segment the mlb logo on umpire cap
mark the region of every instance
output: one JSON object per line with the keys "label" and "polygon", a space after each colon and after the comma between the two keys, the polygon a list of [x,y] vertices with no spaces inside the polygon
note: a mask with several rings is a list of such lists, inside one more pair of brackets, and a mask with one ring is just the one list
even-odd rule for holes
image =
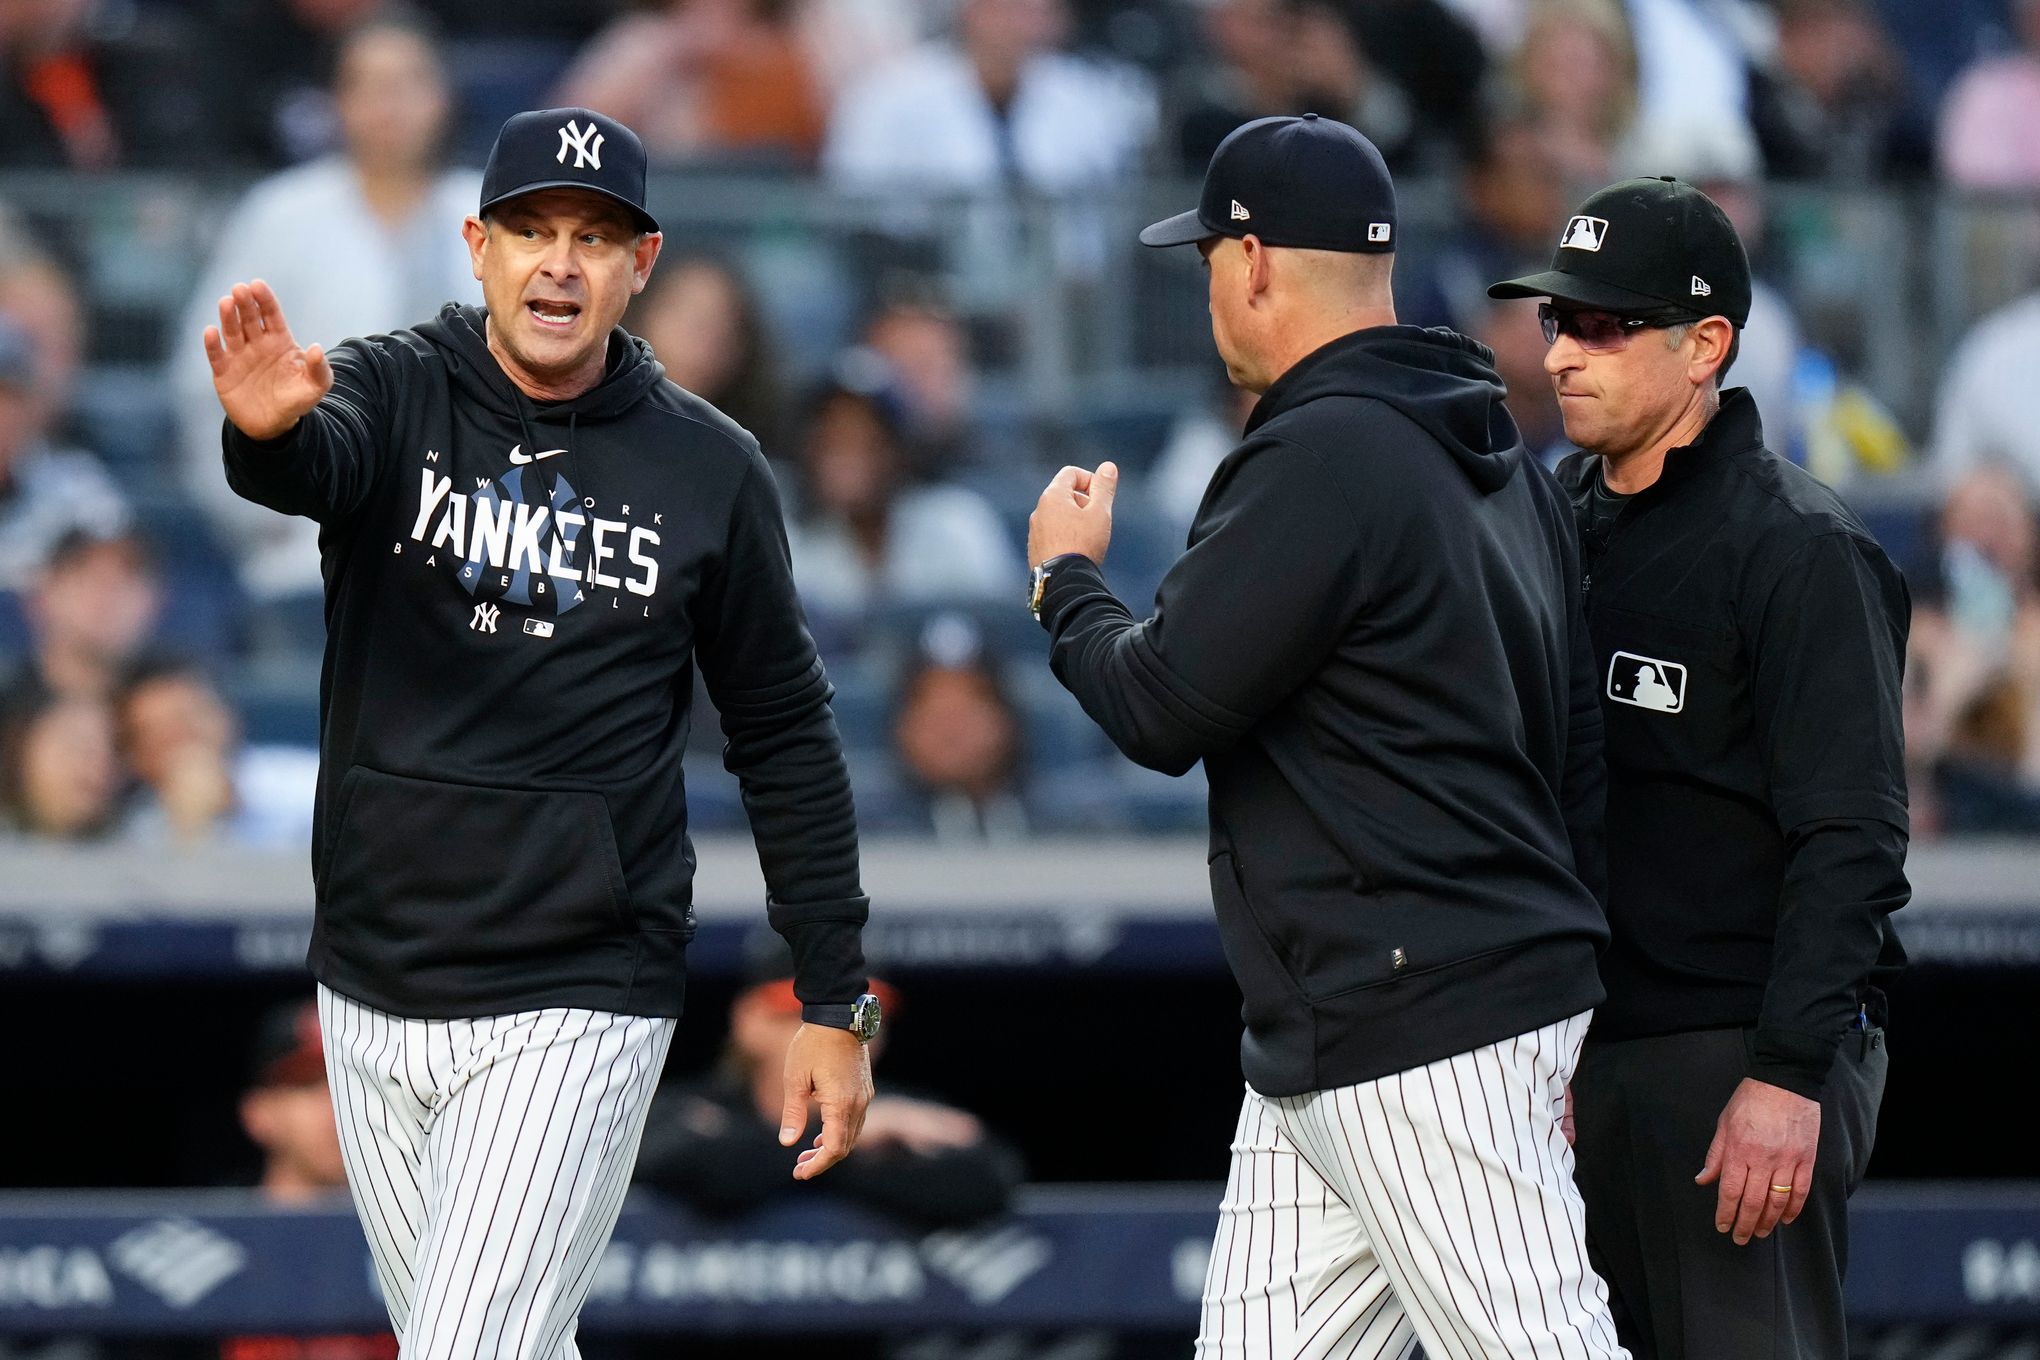
{"label": "mlb logo on umpire cap", "polygon": [[1603,218],[1576,214],[1570,221],[1561,243],[1561,248],[1598,252],[1601,248],[1609,223]]}
{"label": "mlb logo on umpire cap", "polygon": [[1611,658],[1607,683],[1607,696],[1617,702],[1675,715],[1682,710],[1687,691],[1687,669],[1683,664],[1661,660],[1618,650]]}
{"label": "mlb logo on umpire cap", "polygon": [[639,138],[621,122],[582,107],[528,111],[510,117],[499,132],[484,172],[479,212],[485,214],[508,199],[545,189],[568,188],[589,190],[628,207],[639,228],[649,233],[660,229],[645,207],[648,156]]}

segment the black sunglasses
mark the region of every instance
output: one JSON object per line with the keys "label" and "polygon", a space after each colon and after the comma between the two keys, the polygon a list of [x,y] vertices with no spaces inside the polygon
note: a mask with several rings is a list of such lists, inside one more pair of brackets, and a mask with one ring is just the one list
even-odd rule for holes
{"label": "black sunglasses", "polygon": [[1539,322],[1547,344],[1555,343],[1561,334],[1571,337],[1589,353],[1605,353],[1623,348],[1636,333],[1642,330],[1662,328],[1665,323],[1654,319],[1623,316],[1602,310],[1559,309],[1548,303],[1541,303],[1538,310]]}

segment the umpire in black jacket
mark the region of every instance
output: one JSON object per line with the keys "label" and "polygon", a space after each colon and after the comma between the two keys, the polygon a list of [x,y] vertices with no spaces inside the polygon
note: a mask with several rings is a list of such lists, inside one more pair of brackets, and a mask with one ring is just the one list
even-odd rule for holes
{"label": "umpire in black jacket", "polygon": [[1601,720],[1581,614],[1576,539],[1562,491],[1521,445],[1485,348],[1448,331],[1396,326],[1389,285],[1396,227],[1393,191],[1376,148],[1346,125],[1308,116],[1259,120],[1235,131],[1214,155],[1198,208],[1143,232],[1147,245],[1197,244],[1208,272],[1213,335],[1234,383],[1260,395],[1240,445],[1219,466],[1152,618],[1137,622],[1102,579],[1117,471],[1066,468],[1043,494],[1030,526],[1036,612],[1051,636],[1054,672],[1129,757],[1173,775],[1204,761],[1210,784],[1211,887],[1226,954],[1244,997],[1246,1091],[1198,1353],[1249,1360],[1312,1354],[1402,1354],[1413,1333],[1437,1357],[1619,1356],[1602,1285],[1585,1263],[1582,1211],[1560,1127],[1564,1088],[1601,986]]}
{"label": "umpire in black jacket", "polygon": [[1904,962],[1888,916],[1908,899],[1900,682],[1910,607],[1904,581],[1858,520],[1825,485],[1768,450],[1748,391],[1719,389],[1750,305],[1750,271],[1732,226],[1712,200],[1675,179],[1636,179],[1593,194],[1563,228],[1551,271],[1491,287],[1494,297],[1542,297],[1548,360],[1569,438],[1583,449],[1560,466],[1583,533],[1587,599],[1607,724],[1611,945],[1600,966],[1606,988],[1574,1086],[1579,1176],[1598,1259],[1614,1288],[1625,1340],[1639,1356],[1681,1360],[1830,1360],[1848,1353],[1842,1305],[1847,1203],[1869,1157],[1886,1068],[1878,978]]}

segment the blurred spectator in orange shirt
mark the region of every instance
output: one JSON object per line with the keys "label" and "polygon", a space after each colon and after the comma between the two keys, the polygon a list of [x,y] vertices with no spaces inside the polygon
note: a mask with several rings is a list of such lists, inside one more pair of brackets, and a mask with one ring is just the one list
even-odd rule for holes
{"label": "blurred spectator in orange shirt", "polygon": [[814,161],[826,123],[827,95],[795,23],[793,0],[672,0],[616,21],[589,43],[551,98],[555,105],[589,107],[626,123],[638,132],[655,162],[735,153],[777,154],[805,167]]}
{"label": "blurred spectator in orange shirt", "polygon": [[1938,154],[1941,177],[1949,183],[1966,189],[2030,191],[2040,187],[2040,0],[2013,0],[2011,8],[2021,45],[2016,52],[1981,59],[1962,74],[1948,93],[1941,114]]}
{"label": "blurred spectator in orange shirt", "polygon": [[83,0],[8,0],[0,5],[0,167],[96,171],[141,167],[193,168],[214,161],[220,149],[220,126],[198,70],[194,43],[174,14],[157,7]]}

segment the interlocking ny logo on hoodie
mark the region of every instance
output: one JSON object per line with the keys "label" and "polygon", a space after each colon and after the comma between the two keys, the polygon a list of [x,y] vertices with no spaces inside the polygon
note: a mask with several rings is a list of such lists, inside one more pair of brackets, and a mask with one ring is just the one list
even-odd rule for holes
{"label": "interlocking ny logo on hoodie", "polygon": [[586,601],[590,590],[621,591],[648,598],[656,594],[659,566],[648,550],[661,544],[662,513],[630,517],[631,506],[622,506],[622,520],[596,515],[594,499],[579,496],[561,465],[566,459],[548,460],[544,453],[520,458],[521,445],[511,453],[511,466],[494,477],[474,476],[475,487],[465,495],[456,492],[453,477],[438,474],[439,451],[427,451],[420,478],[418,510],[409,538],[430,548],[429,565],[437,566],[443,550],[458,567],[455,578],[471,596],[565,614]]}

